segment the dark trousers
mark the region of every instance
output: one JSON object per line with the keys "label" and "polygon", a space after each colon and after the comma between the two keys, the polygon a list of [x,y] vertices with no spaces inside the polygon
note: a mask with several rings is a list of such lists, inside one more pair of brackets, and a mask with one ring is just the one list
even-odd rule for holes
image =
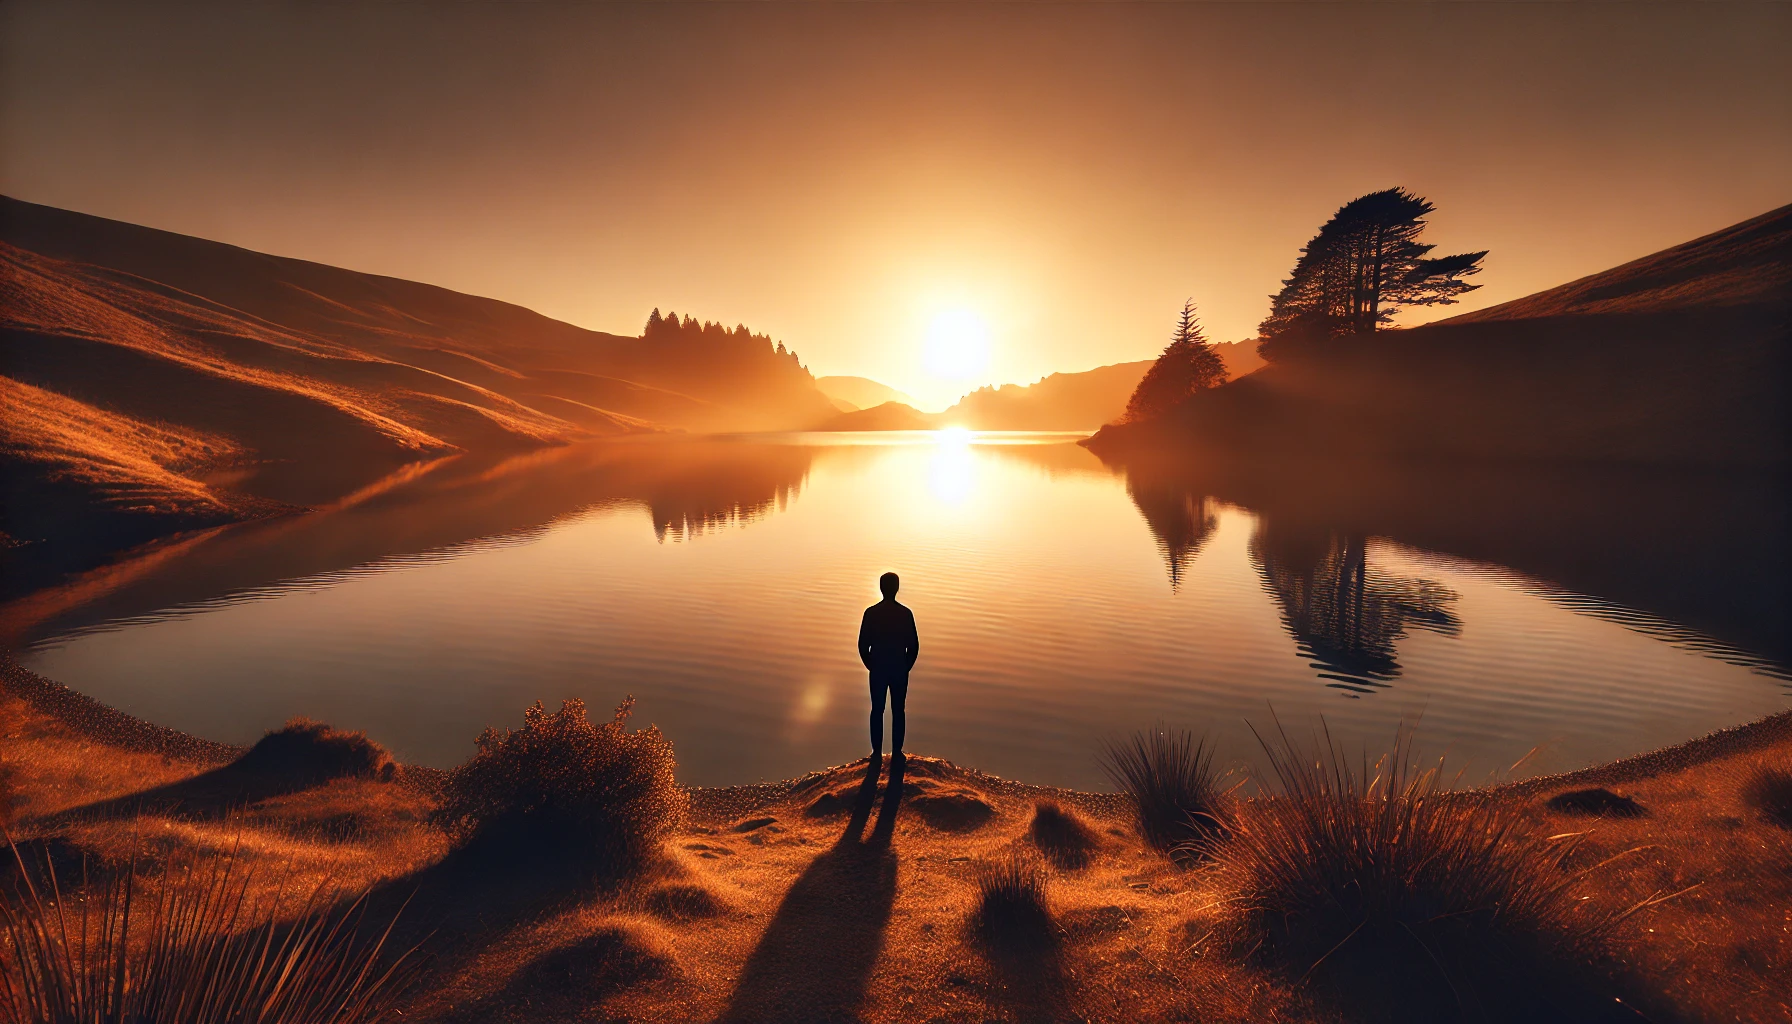
{"label": "dark trousers", "polygon": [[883,717],[887,694],[892,712],[891,735],[893,752],[902,753],[905,733],[905,705],[909,674],[905,671],[873,670],[870,674],[871,710],[869,720],[871,743],[874,752],[882,752]]}

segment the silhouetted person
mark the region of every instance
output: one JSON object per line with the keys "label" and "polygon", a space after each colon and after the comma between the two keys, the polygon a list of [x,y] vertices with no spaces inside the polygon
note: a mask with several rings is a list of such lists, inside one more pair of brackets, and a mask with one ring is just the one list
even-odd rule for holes
{"label": "silhouetted person", "polygon": [[883,714],[887,696],[892,710],[892,746],[894,755],[902,754],[905,729],[905,704],[909,672],[918,657],[918,636],[912,611],[894,600],[899,588],[899,577],[891,571],[882,575],[879,582],[884,599],[865,610],[858,639],[858,647],[862,662],[869,671],[871,706],[869,724],[873,757],[880,757],[882,750]]}

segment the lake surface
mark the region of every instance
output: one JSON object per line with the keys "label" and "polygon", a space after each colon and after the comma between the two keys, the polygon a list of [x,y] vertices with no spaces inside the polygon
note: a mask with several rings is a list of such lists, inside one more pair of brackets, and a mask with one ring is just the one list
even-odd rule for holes
{"label": "lake surface", "polygon": [[455,458],[414,466],[317,512],[203,534],[6,606],[0,619],[27,666],[135,715],[211,738],[244,743],[298,714],[369,732],[402,759],[451,767],[486,725],[518,725],[528,703],[582,697],[598,717],[633,693],[638,724],[657,723],[674,741],[684,782],[713,785],[785,778],[863,754],[867,688],[852,643],[881,571],[899,571],[923,641],[910,692],[909,748],[1029,782],[1106,789],[1095,755],[1104,738],[1162,723],[1208,733],[1228,764],[1257,764],[1254,735],[1277,718],[1300,736],[1321,722],[1347,747],[1385,748],[1401,723],[1417,723],[1417,746],[1479,780],[1565,770],[1666,745],[1789,708],[1785,504],[1770,481],[1330,465],[1274,468],[1167,459],[1164,466],[1109,466],[1064,436],[918,433],[596,443],[500,459]]}

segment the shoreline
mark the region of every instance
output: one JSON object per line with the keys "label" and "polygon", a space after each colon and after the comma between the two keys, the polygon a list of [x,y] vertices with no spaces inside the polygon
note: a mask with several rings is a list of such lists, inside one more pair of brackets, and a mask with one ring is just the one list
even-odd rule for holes
{"label": "shoreline", "polygon": [[[221,766],[249,751],[249,747],[210,740],[138,718],[20,666],[11,651],[0,649],[0,695],[11,695],[95,742],[208,767]],[[1769,749],[1776,744],[1792,743],[1792,709],[1648,751],[1569,771],[1467,788],[1500,795],[1524,796],[1569,786],[1605,786],[1632,783],[1666,773],[1684,771],[1722,758]],[[844,764],[827,766],[782,780],[721,786],[683,787],[692,797],[694,814],[702,807],[732,808],[745,802],[754,806],[778,802],[816,782],[864,763],[864,757]],[[1009,779],[939,758],[923,757],[992,790],[1049,796],[1103,804],[1123,799],[1118,794],[1076,790]],[[434,791],[447,777],[448,769],[400,763],[400,778]]]}

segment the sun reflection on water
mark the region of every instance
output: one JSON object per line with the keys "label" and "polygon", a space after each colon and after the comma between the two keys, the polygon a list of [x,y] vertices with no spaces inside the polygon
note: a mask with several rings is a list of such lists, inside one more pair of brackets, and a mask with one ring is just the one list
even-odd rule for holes
{"label": "sun reflection on water", "polygon": [[928,478],[930,491],[940,503],[955,506],[963,506],[973,493],[976,473],[970,443],[972,437],[971,432],[962,428],[951,428],[936,432],[937,446],[929,464]]}

